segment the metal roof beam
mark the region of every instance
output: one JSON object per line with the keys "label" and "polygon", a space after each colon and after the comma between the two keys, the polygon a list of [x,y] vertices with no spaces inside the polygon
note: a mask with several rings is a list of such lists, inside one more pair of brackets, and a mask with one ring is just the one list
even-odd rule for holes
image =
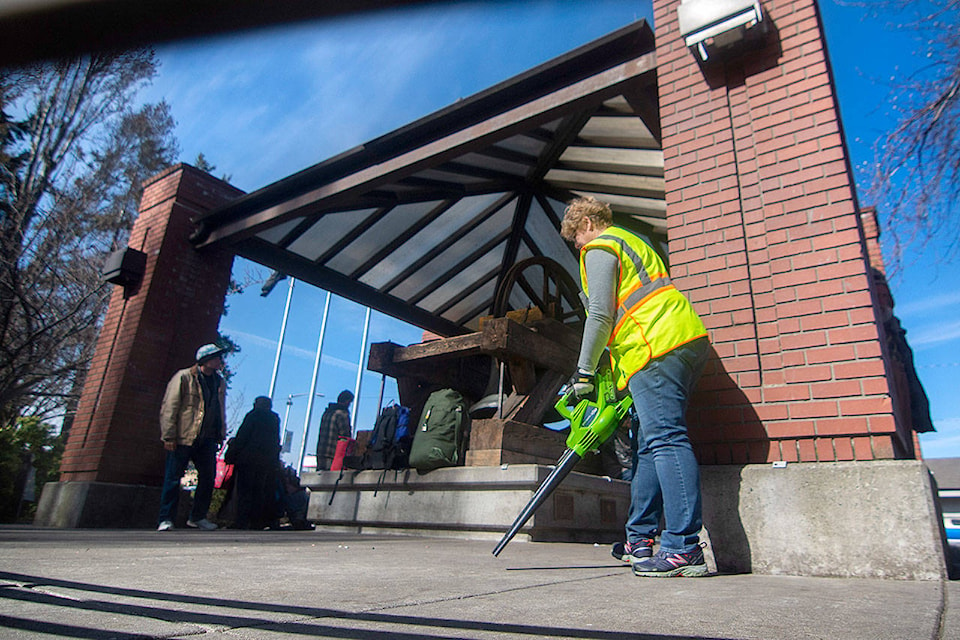
{"label": "metal roof beam", "polygon": [[384,161],[333,180],[309,191],[235,221],[211,229],[200,246],[249,237],[265,227],[303,214],[323,202],[324,208],[344,203],[350,199],[431,166],[436,166],[469,151],[476,151],[505,138],[556,119],[572,111],[590,107],[624,91],[625,87],[646,76],[651,83],[656,70],[656,54],[649,52],[482,121]]}
{"label": "metal roof beam", "polygon": [[279,254],[274,246],[255,237],[244,240],[238,247],[241,254],[250,259],[348,299],[386,314],[443,336],[461,335],[470,332],[465,328],[438,316],[423,310],[325,267],[316,266],[313,262],[290,253]]}

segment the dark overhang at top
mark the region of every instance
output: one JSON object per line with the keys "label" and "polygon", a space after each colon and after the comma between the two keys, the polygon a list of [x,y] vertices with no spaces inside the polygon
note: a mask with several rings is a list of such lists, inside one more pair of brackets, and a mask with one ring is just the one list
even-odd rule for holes
{"label": "dark overhang at top", "polygon": [[[653,33],[645,21],[639,21],[408,125],[274,183],[198,219],[197,247],[226,243],[240,255],[444,336],[476,330],[480,318],[491,313],[497,288],[512,265],[527,258],[550,257],[576,279],[578,259],[558,233],[564,203],[576,195],[593,195],[611,204],[620,223],[631,225],[656,240],[666,234],[662,151],[660,146]],[[510,290],[510,308],[523,308],[537,296],[526,287]]]}

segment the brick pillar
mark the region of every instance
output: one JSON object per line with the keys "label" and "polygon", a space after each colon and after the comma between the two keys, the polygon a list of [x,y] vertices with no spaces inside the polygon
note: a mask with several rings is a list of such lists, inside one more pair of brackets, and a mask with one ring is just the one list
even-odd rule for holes
{"label": "brick pillar", "polygon": [[774,28],[767,47],[715,68],[702,68],[680,37],[677,15],[678,0],[654,0],[671,271],[680,288],[688,294],[707,325],[719,359],[710,364],[693,403],[691,435],[703,464],[809,461],[867,460],[913,456],[913,437],[896,421],[867,250],[815,0],[766,0],[762,6]]}
{"label": "brick pillar", "polygon": [[[197,252],[188,240],[194,229],[191,219],[236,198],[243,192],[190,166],[181,164],[164,171],[145,186],[138,218],[130,235],[129,246],[148,254],[145,276],[136,291],[125,291],[117,285],[112,295],[61,463],[61,481],[45,491],[38,509],[37,523],[61,526],[125,526],[148,524],[155,518],[156,501],[147,499],[151,506],[123,509],[119,505],[130,500],[143,502],[143,486],[156,487],[162,483],[164,451],[159,438],[159,410],[166,383],[175,371],[193,363],[196,347],[215,340],[234,255],[225,249]],[[105,500],[119,504],[112,511],[102,504]],[[138,522],[131,510],[143,511]]]}

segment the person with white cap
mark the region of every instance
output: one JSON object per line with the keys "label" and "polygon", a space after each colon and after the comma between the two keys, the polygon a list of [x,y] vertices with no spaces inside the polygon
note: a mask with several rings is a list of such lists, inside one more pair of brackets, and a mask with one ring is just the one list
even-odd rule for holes
{"label": "person with white cap", "polygon": [[158,531],[172,530],[180,493],[180,483],[189,462],[193,460],[198,476],[192,509],[186,526],[203,530],[214,530],[218,526],[206,519],[215,482],[217,452],[226,435],[226,383],[218,373],[223,366],[223,357],[227,350],[215,344],[205,344],[197,350],[195,364],[176,373],[168,383],[161,408],[161,439],[167,452],[164,481],[161,494]]}

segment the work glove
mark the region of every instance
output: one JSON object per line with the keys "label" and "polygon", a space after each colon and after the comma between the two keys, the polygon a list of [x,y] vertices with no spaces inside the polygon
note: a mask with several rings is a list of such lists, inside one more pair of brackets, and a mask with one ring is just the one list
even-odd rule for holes
{"label": "work glove", "polygon": [[582,398],[588,396],[593,393],[595,387],[594,380],[594,373],[578,369],[568,382],[565,388],[565,392],[572,391],[572,395],[576,398]]}

